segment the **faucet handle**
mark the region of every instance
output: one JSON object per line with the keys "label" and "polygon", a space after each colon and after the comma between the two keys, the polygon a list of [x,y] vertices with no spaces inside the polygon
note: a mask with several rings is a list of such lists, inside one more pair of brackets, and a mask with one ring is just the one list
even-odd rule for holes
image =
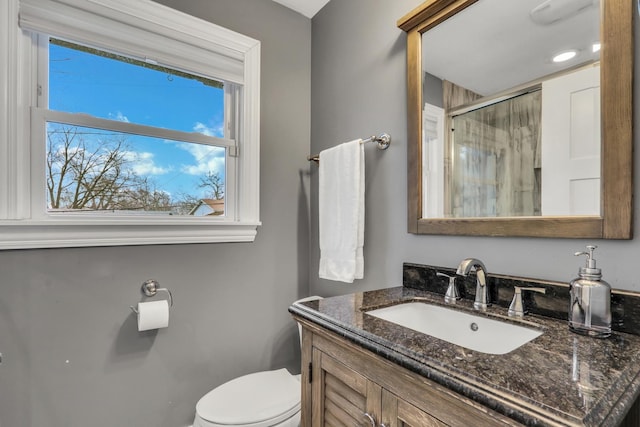
{"label": "faucet handle", "polygon": [[455,304],[457,300],[461,299],[461,296],[459,294],[458,289],[455,282],[457,276],[453,275],[449,275],[441,272],[436,272],[436,276],[448,278],[449,282],[447,290],[444,299],[445,303],[450,304]]}
{"label": "faucet handle", "polygon": [[514,296],[508,310],[508,315],[512,317],[523,317],[525,313],[523,305],[522,292],[525,291],[529,291],[541,293],[545,294],[547,289],[540,287],[524,287],[514,286]]}

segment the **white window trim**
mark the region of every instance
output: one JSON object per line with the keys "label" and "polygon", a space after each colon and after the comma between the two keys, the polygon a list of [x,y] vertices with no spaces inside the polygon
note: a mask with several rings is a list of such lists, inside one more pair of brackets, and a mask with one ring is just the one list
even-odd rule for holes
{"label": "white window trim", "polygon": [[[131,245],[229,242],[253,242],[260,222],[259,215],[260,45],[258,41],[147,0],[2,0],[0,4],[0,250],[5,249]],[[37,42],[34,34],[22,31],[18,23],[18,16],[26,7],[46,17],[47,7],[64,17],[69,8],[81,8],[91,13],[98,13],[105,19],[115,19],[170,39],[180,44],[208,50],[214,55],[226,55],[230,64],[224,78],[243,85],[240,107],[243,116],[235,139],[240,141],[239,147],[227,147],[236,152],[239,161],[236,173],[237,198],[234,218],[153,218],[143,217],[111,218],[107,216],[45,215],[36,212],[29,202],[32,184],[41,172],[31,166],[33,155],[38,153],[30,145],[32,107],[37,105]],[[206,57],[194,58],[193,68],[208,62]]]}

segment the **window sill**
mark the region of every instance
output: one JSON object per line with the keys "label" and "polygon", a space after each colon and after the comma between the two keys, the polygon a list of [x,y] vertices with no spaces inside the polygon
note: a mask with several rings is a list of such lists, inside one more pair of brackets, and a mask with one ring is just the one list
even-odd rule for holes
{"label": "window sill", "polygon": [[147,222],[143,225],[134,222],[126,223],[115,221],[102,221],[98,223],[86,224],[72,223],[68,221],[54,220],[50,221],[0,221],[0,250],[46,248],[114,246],[203,243],[254,242],[259,223],[205,223],[177,224]]}

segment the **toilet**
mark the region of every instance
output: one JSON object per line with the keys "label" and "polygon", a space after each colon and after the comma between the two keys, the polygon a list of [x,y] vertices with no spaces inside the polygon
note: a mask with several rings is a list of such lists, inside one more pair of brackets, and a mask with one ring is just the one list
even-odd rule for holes
{"label": "toilet", "polygon": [[[225,426],[244,427],[298,427],[300,420],[301,394],[300,375],[293,375],[283,368],[275,370],[253,373],[242,376],[229,381],[212,390],[200,399],[196,406],[196,414],[193,427],[221,427]],[[316,300],[322,297],[313,296],[296,301],[300,302]],[[301,341],[301,328],[298,324],[299,336]]]}

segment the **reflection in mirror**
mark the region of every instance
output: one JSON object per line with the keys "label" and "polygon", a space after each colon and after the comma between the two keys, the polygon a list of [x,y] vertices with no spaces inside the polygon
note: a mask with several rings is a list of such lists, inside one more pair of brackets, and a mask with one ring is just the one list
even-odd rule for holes
{"label": "reflection in mirror", "polygon": [[[555,215],[600,215],[599,20],[599,0],[566,0],[562,1],[522,0],[507,3],[501,0],[482,0],[422,34],[423,101],[423,216],[435,218],[501,217]],[[554,61],[554,57],[562,51],[571,53],[565,61]]]}
{"label": "reflection in mirror", "polygon": [[[427,0],[399,20],[397,25],[407,32],[408,173],[408,232],[422,234],[559,237],[628,239],[632,237],[633,167],[632,152],[633,8],[627,0],[522,0],[511,2],[495,0]],[[571,50],[564,63],[555,63],[554,55]]]}
{"label": "reflection in mirror", "polygon": [[[527,215],[540,215],[540,132],[541,94],[539,90],[466,112],[451,115],[449,141],[451,158],[445,160],[450,169],[445,182],[449,210],[445,212],[445,216],[458,217],[510,216]],[[425,199],[430,199],[426,193]]]}

